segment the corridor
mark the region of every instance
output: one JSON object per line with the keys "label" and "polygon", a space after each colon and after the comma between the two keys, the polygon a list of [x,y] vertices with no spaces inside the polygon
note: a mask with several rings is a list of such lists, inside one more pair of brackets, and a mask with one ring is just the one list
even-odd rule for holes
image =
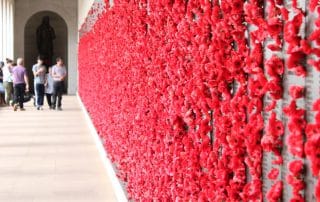
{"label": "corridor", "polygon": [[0,107],[0,201],[7,202],[109,202],[116,201],[116,197],[109,178],[103,164],[86,120],[76,96],[65,96],[63,102],[64,111],[50,111],[47,107],[42,111],[38,111],[32,106],[32,102],[27,103],[26,107],[26,111],[20,111],[14,112],[12,108],[4,107]]}

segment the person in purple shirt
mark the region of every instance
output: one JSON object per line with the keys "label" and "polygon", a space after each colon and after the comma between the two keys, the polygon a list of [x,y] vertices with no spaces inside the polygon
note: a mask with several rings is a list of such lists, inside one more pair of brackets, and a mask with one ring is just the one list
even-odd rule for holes
{"label": "person in purple shirt", "polygon": [[18,103],[20,107],[21,112],[25,110],[23,106],[24,99],[24,95],[25,91],[29,91],[28,77],[27,75],[26,68],[23,66],[24,62],[23,58],[18,58],[17,61],[17,66],[13,67],[11,70],[13,78],[14,92],[14,102],[13,100],[14,105],[13,106],[15,112],[18,108]]}

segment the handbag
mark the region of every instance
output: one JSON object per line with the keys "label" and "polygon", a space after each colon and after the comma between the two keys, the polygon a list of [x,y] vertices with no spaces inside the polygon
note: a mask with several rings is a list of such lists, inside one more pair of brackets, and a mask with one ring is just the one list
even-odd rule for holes
{"label": "handbag", "polygon": [[32,98],[33,96],[30,92],[26,92],[24,95],[24,102],[29,102]]}

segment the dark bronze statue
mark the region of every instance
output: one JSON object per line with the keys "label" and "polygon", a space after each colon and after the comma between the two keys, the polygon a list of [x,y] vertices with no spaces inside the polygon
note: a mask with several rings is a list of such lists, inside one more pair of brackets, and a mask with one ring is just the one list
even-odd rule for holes
{"label": "dark bronze statue", "polygon": [[37,39],[37,44],[39,55],[44,59],[44,63],[49,66],[50,65],[52,65],[53,49],[53,40],[56,38],[54,29],[50,26],[49,17],[50,16],[46,16],[42,18],[42,23],[37,29],[36,35]]}

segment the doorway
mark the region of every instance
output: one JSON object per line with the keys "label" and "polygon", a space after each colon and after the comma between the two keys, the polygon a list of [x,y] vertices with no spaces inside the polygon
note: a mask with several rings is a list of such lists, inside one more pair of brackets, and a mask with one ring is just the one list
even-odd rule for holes
{"label": "doorway", "polygon": [[[32,72],[32,67],[37,61],[38,54],[37,41],[36,34],[37,28],[41,25],[43,17],[48,16],[50,20],[50,25],[54,30],[56,38],[53,41],[53,54],[52,61],[54,64],[57,57],[62,57],[65,64],[68,64],[67,52],[68,50],[68,34],[67,25],[65,21],[61,16],[54,12],[50,11],[42,11],[35,14],[29,18],[26,24],[24,31],[24,51],[25,67],[27,68],[29,79],[30,84],[30,88],[33,92],[33,82],[34,78]],[[68,77],[65,81],[65,89],[67,93]]]}

